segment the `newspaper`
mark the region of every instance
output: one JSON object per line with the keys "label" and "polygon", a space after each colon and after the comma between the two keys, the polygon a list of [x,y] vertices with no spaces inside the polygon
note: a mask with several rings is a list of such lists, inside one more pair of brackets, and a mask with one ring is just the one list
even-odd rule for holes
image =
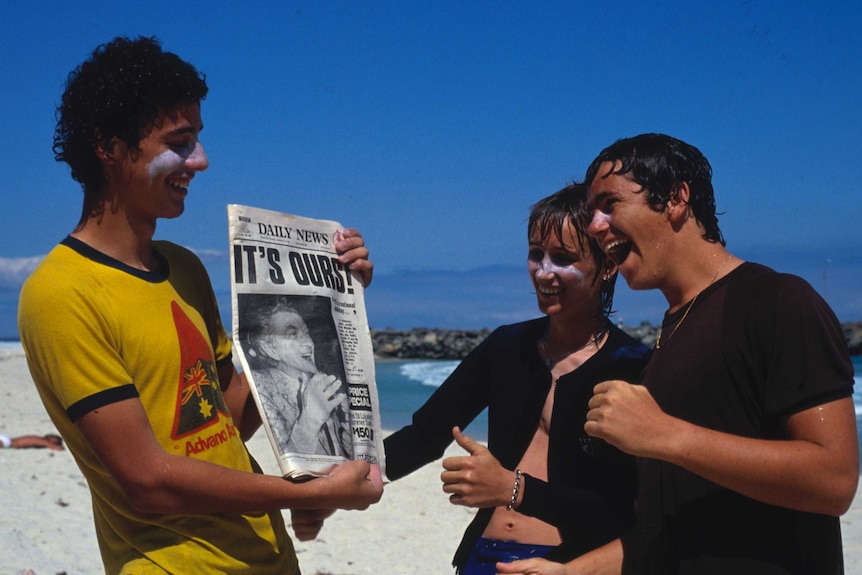
{"label": "newspaper", "polygon": [[247,206],[228,205],[231,252],[233,341],[283,476],[294,478],[323,476],[339,463],[358,458],[378,466],[385,478],[385,463],[371,338],[366,317],[363,285],[337,259],[333,238],[344,228],[337,222],[311,219]]}

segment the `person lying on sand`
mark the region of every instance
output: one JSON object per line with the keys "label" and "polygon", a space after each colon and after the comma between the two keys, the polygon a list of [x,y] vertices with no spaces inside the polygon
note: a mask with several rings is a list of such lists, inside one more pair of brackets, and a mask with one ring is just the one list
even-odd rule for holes
{"label": "person lying on sand", "polygon": [[0,442],[3,448],[47,448],[53,450],[64,450],[62,438],[55,434],[48,434],[43,436],[33,435],[23,435],[15,437],[11,437],[4,435],[0,435]]}

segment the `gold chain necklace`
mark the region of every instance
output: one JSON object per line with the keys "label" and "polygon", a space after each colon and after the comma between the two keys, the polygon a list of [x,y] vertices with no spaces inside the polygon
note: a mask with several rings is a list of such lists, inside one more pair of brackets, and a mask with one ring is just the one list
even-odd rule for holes
{"label": "gold chain necklace", "polygon": [[[697,293],[691,301],[681,319],[677,322],[667,340],[670,340],[685,320],[696,301],[699,295],[713,284],[724,267],[732,256],[729,252],[728,255],[719,267],[715,273],[707,286],[706,286]],[[661,349],[662,332],[660,332],[657,338],[655,347],[657,350]]]}
{"label": "gold chain necklace", "polygon": [[561,360],[587,347],[591,344],[595,344],[597,350],[602,340],[607,331],[606,327],[591,336],[585,343],[578,347],[567,351],[561,354],[554,356],[549,355],[546,348],[547,332],[545,335],[539,342],[539,343],[544,361],[548,369],[551,370],[553,366]]}

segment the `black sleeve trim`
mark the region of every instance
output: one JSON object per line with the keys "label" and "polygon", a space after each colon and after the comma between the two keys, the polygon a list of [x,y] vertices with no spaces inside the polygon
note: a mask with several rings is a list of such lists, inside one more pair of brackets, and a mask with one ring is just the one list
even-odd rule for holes
{"label": "black sleeve trim", "polygon": [[87,397],[70,406],[66,411],[72,422],[98,408],[127,399],[139,397],[138,391],[133,384],[127,384],[122,386],[108,389]]}
{"label": "black sleeve trim", "polygon": [[802,402],[794,406],[789,407],[785,412],[781,414],[784,418],[812,408],[848,397],[852,397],[853,389],[852,385],[845,389],[835,389],[816,397],[808,399],[806,402]]}
{"label": "black sleeve trim", "polygon": [[221,359],[216,362],[217,367],[221,367],[229,363],[232,363],[232,352],[227,355],[226,357]]}

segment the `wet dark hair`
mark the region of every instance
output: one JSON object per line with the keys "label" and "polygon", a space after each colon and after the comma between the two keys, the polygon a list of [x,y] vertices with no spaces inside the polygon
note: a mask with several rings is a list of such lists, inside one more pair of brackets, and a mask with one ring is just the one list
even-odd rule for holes
{"label": "wet dark hair", "polygon": [[565,249],[568,239],[563,236],[565,223],[569,222],[575,233],[578,248],[582,253],[588,250],[596,265],[597,272],[594,281],[602,281],[598,313],[599,317],[608,318],[612,312],[613,298],[617,273],[612,274],[608,279],[604,279],[609,262],[605,254],[594,238],[590,237],[587,230],[592,219],[587,200],[587,185],[580,183],[572,183],[559,191],[531,205],[527,229],[528,239],[536,229],[540,234],[543,241],[554,235]]}
{"label": "wet dark hair", "polygon": [[[704,229],[703,239],[725,245],[725,240],[719,228],[711,179],[712,169],[707,159],[697,148],[678,139],[662,134],[648,133],[617,141],[600,152],[587,169],[585,181],[590,186],[597,176],[603,178],[613,174],[624,176],[643,187],[647,194],[647,203],[655,212],[663,212],[669,201],[675,197],[682,182],[687,183],[691,192],[688,203],[696,220]],[[599,174],[599,168],[605,161],[616,165],[610,173]]]}
{"label": "wet dark hair", "polygon": [[70,165],[72,177],[81,184],[84,194],[84,204],[80,223],[84,222],[96,207],[104,191],[104,171],[94,151],[100,145],[106,145],[115,137],[123,141],[131,148],[136,149],[145,130],[162,114],[181,104],[201,102],[209,92],[204,76],[193,66],[172,53],[163,51],[158,39],[143,37],[132,39],[117,37],[110,42],[97,47],[88,59],[69,74],[61,102],[57,108],[53,150],[56,160]]}

